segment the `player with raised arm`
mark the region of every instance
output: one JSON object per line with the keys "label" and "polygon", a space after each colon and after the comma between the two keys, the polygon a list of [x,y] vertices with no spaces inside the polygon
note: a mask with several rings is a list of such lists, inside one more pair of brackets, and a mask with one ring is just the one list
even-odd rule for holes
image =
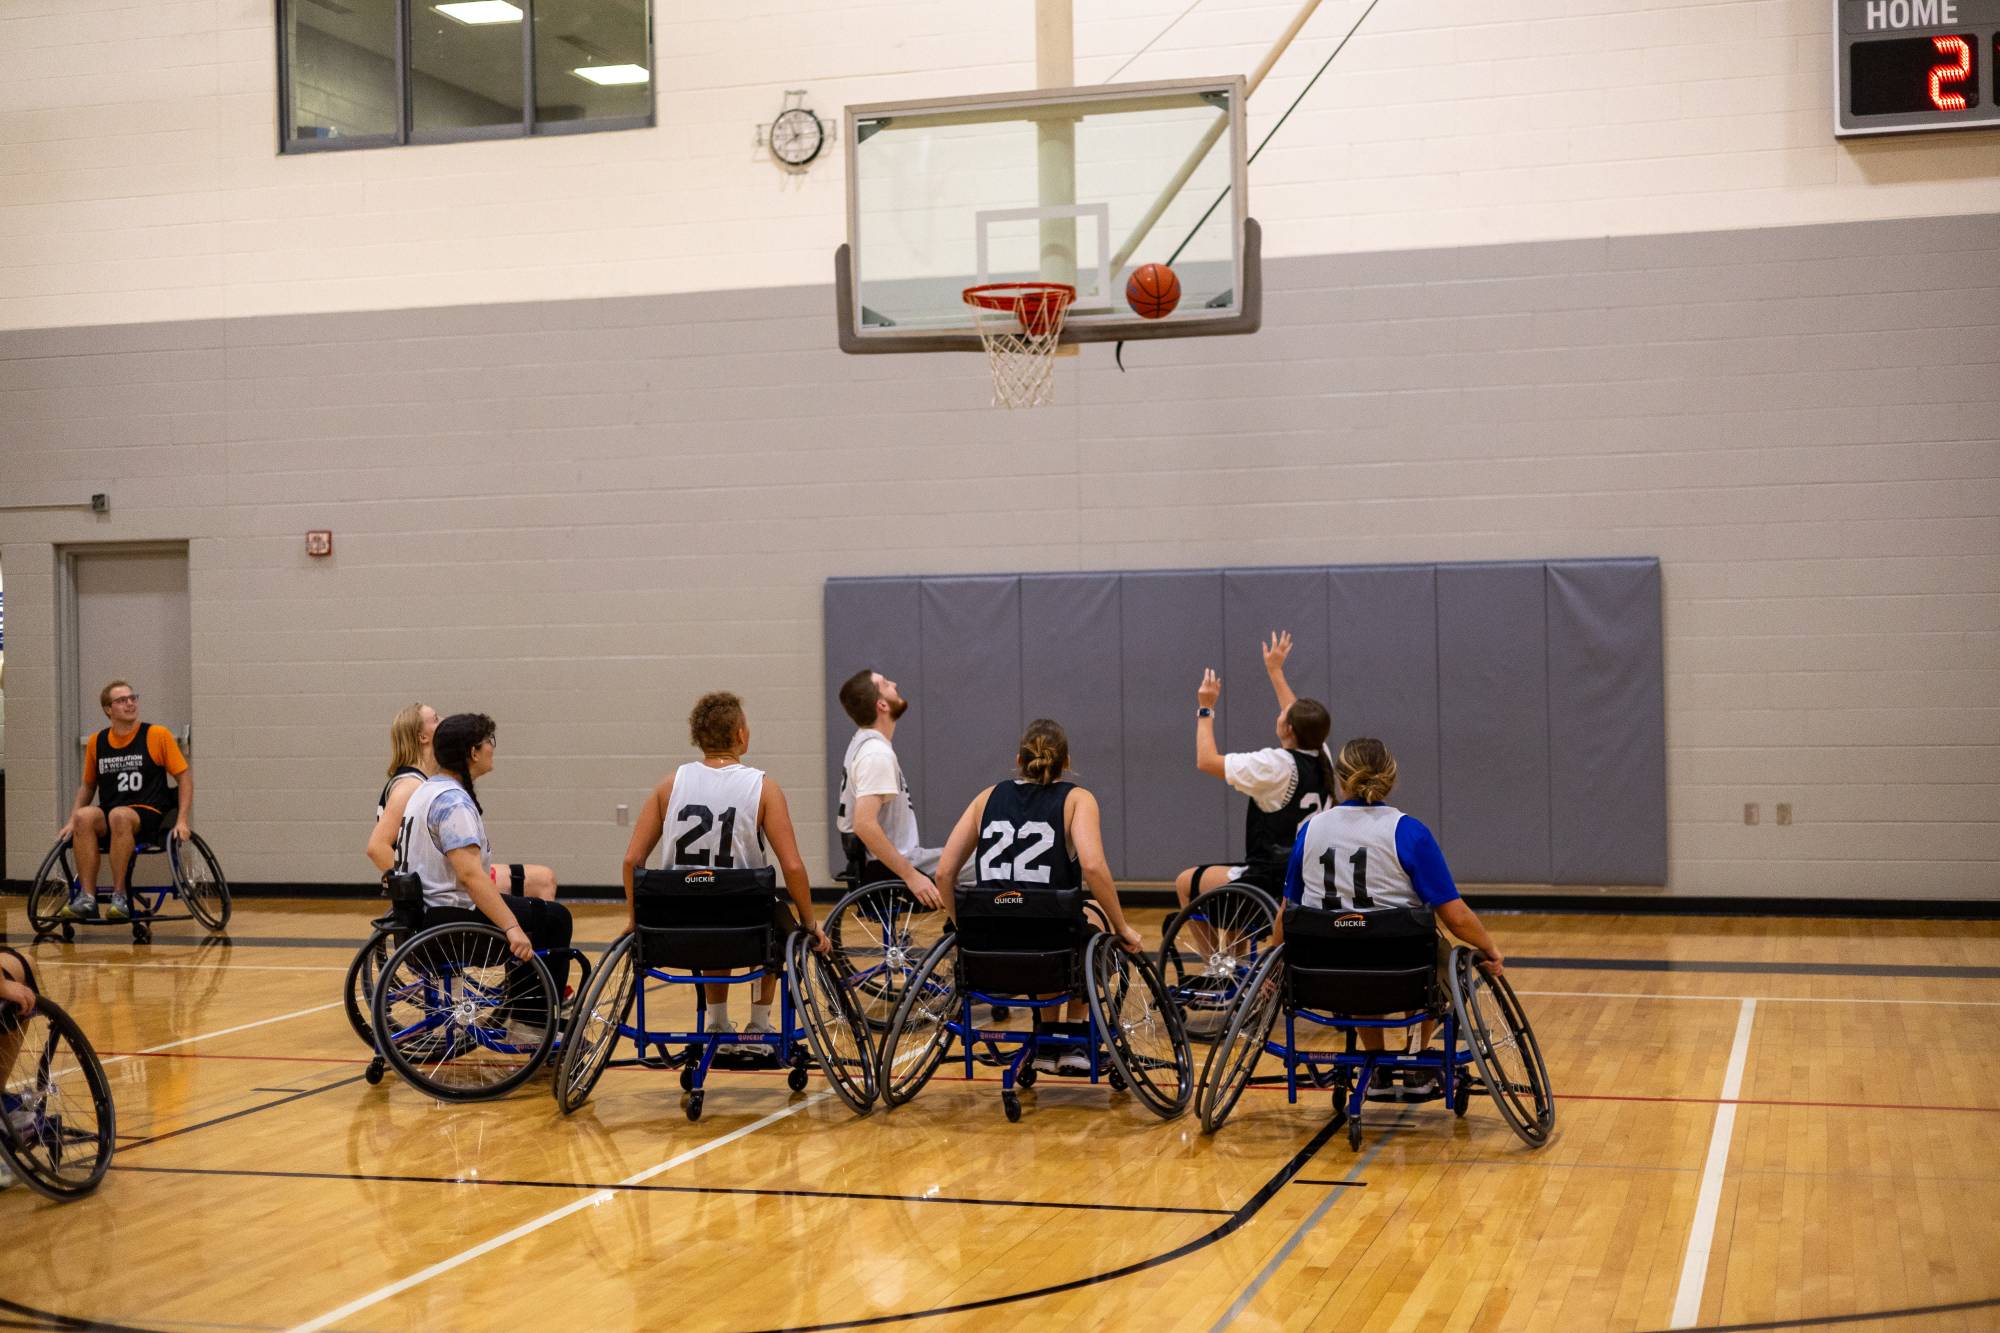
{"label": "player with raised arm", "polygon": [[936,908],[944,904],[931,875],[938,867],[940,849],[922,847],[909,789],[892,742],[897,724],[909,707],[895,683],[873,669],[863,669],[844,682],[837,693],[842,708],[858,727],[844,755],[836,824],[851,865],[861,866],[861,884],[880,878],[897,877],[925,907]]}

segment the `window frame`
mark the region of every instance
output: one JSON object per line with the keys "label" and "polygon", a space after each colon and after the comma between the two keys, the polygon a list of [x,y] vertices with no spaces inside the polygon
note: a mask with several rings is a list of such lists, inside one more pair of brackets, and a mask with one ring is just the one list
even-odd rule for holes
{"label": "window frame", "polygon": [[511,0],[522,8],[523,114],[519,123],[440,129],[419,129],[414,126],[410,58],[412,7],[426,0],[395,0],[396,23],[394,69],[398,127],[394,133],[307,140],[295,139],[290,59],[287,21],[293,8],[305,0],[273,0],[276,23],[279,156],[405,146],[515,139],[651,128],[658,124],[656,37],[652,0],[645,0],[647,99],[646,114],[538,122],[536,115],[535,0]]}

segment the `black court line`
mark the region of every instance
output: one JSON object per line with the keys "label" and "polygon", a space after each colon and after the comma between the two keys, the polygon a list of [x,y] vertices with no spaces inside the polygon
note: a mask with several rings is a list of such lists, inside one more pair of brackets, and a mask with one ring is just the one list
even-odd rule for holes
{"label": "black court line", "polygon": [[301,1089],[289,1087],[264,1087],[260,1086],[249,1089],[252,1091],[274,1093],[298,1093],[314,1091],[319,1091],[319,1089]]}
{"label": "black court line", "polygon": [[119,1149],[126,1152],[155,1143],[171,1139],[203,1129],[238,1119],[362,1081],[365,1075],[359,1074],[321,1087],[293,1094],[277,1100],[242,1109],[160,1134],[146,1136]]}
{"label": "black court line", "polygon": [[[1975,966],[1873,963],[1775,962],[1649,958],[1622,959],[1567,956],[1508,956],[1509,967],[1558,971],[1885,977],[1892,978],[2000,979],[2000,966]],[[233,940],[234,948],[323,949],[357,950],[363,941],[354,938],[286,937],[258,937]],[[153,938],[156,945],[199,945],[211,937],[172,937],[160,935]],[[609,948],[611,941],[576,941],[573,946],[587,953],[600,953]]]}
{"label": "black court line", "polygon": [[1181,1245],[1151,1257],[1085,1277],[1020,1292],[930,1308],[842,1321],[779,1326],[759,1333],[824,1333],[829,1330],[861,1328],[992,1308],[1089,1287],[1160,1267],[1201,1251],[1241,1229],[1292,1180],[1334,1136],[1341,1127],[1329,1122],[1247,1201],[1213,1229]]}
{"label": "black court line", "polygon": [[1361,1181],[1314,1179],[1300,1177],[1292,1180],[1290,1184],[1305,1186],[1338,1186],[1344,1188],[1359,1188],[1366,1187],[1369,1182]]}
{"label": "black court line", "polygon": [[122,1166],[114,1163],[111,1169],[141,1173],[396,1183],[491,1186],[578,1191],[642,1192],[895,1202],[1037,1209],[1097,1211],[1154,1214],[1231,1216],[1229,1209],[919,1195],[865,1192],[668,1185],[623,1185],[614,1183],[528,1180],[361,1173],[179,1167]]}
{"label": "black court line", "polygon": [[[1958,1302],[1864,1312],[1718,1325],[1695,1326],[1683,1333],[1751,1333],[1755,1331],[1818,1327],[1831,1325],[1892,1320],[1988,1308],[2000,1307],[2000,1296]],[[1667,1329],[1657,1333],[1671,1333]]]}
{"label": "black court line", "polygon": [[35,1322],[16,1321],[0,1326],[67,1331],[73,1330],[104,1331],[108,1333],[158,1333],[141,1327],[53,1313],[28,1306],[0,1297],[0,1310],[20,1315]]}

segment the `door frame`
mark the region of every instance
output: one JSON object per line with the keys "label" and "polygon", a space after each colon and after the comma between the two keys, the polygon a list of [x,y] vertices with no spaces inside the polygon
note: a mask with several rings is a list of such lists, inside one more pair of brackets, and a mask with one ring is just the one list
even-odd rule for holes
{"label": "door frame", "polygon": [[[165,539],[143,541],[63,544],[55,549],[55,599],[56,621],[55,652],[57,720],[62,742],[59,747],[55,819],[66,819],[82,774],[83,712],[77,675],[80,652],[76,562],[79,556],[176,554],[187,560],[190,554],[190,541]],[[191,684],[193,664],[189,662]]]}

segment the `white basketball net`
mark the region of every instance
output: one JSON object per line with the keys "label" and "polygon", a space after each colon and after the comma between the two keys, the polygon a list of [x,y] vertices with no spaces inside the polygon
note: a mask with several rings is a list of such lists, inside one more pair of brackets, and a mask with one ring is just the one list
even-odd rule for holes
{"label": "white basketball net", "polygon": [[976,327],[988,357],[994,383],[993,405],[1011,408],[1041,406],[1049,401],[1055,353],[1073,294],[1028,284],[1017,293],[989,293],[988,300],[998,295],[1004,302],[1001,309],[968,300]]}

